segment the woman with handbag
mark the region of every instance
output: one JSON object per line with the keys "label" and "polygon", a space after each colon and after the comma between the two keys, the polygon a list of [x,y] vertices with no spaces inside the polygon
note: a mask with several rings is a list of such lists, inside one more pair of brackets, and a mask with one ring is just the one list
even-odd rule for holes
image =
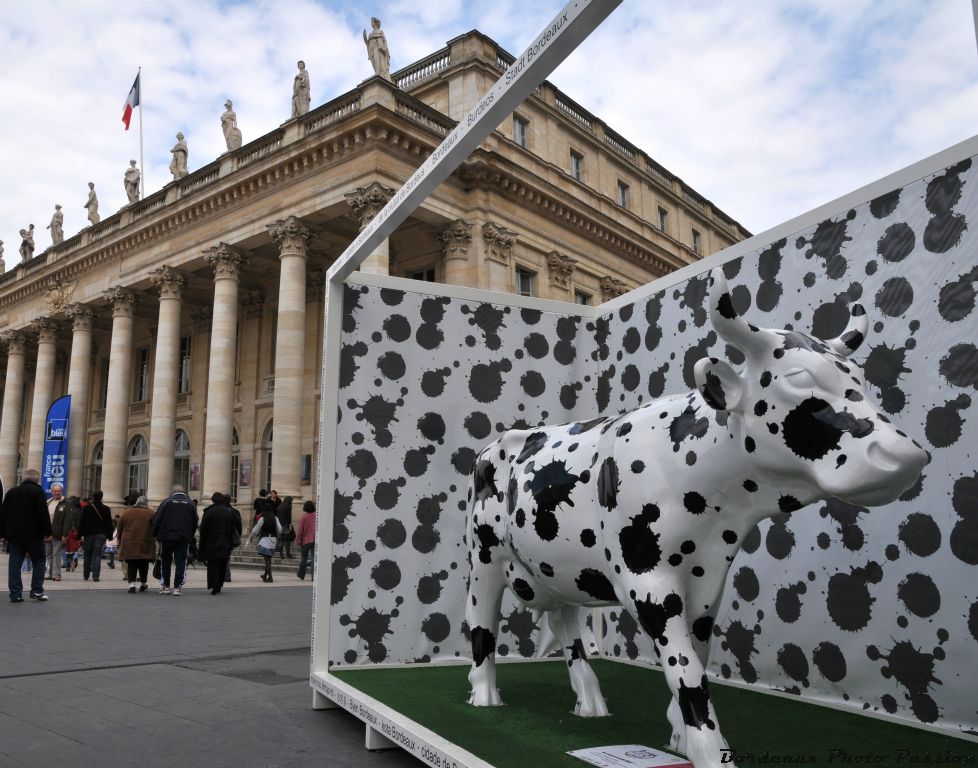
{"label": "woman with handbag", "polygon": [[282,531],[277,543],[277,549],[280,559],[292,559],[291,545],[295,537],[295,530],[292,524],[292,506],[293,500],[291,496],[286,496],[283,501],[279,504],[276,511],[276,515],[281,526]]}
{"label": "woman with handbag", "polygon": [[250,544],[253,537],[258,537],[257,553],[264,558],[265,571],[260,575],[263,582],[269,583],[273,581],[271,569],[271,563],[272,557],[275,553],[276,542],[282,533],[282,528],[273,508],[264,512],[251,531],[246,543]]}
{"label": "woman with handbag", "polygon": [[153,511],[149,508],[146,496],[139,496],[132,507],[125,510],[120,517],[116,529],[116,537],[119,543],[119,559],[127,563],[128,575],[128,591],[131,595],[136,592],[136,580],[140,582],[139,591],[144,593],[147,589],[149,563],[156,560],[156,542],[152,535],[152,523]]}

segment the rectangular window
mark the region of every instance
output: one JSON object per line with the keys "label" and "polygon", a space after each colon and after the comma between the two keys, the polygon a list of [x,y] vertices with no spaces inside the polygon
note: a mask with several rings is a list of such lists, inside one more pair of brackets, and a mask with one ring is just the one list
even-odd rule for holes
{"label": "rectangular window", "polygon": [[422,270],[414,271],[409,274],[410,279],[425,281],[430,282],[435,282],[435,270],[433,266]]}
{"label": "rectangular window", "polygon": [[582,181],[583,175],[583,165],[584,159],[582,155],[572,150],[570,153],[570,168],[571,174],[577,181]]}
{"label": "rectangular window", "polygon": [[534,288],[535,275],[530,271],[518,268],[516,271],[516,291],[518,295],[531,297],[535,295]]}
{"label": "rectangular window", "polygon": [[663,232],[667,232],[668,228],[668,210],[660,206],[658,209],[658,228]]}
{"label": "rectangular window", "polygon": [[697,254],[701,254],[701,233],[693,228],[692,233],[692,250]]}
{"label": "rectangular window", "polygon": [[144,402],[149,399],[150,373],[149,367],[150,355],[150,351],[148,347],[144,347],[137,350],[136,357],[136,364],[134,394],[133,398],[135,402]]}
{"label": "rectangular window", "polygon": [[617,196],[618,204],[627,209],[629,205],[629,185],[623,181],[619,180],[617,184]]}
{"label": "rectangular window", "polygon": [[527,148],[528,127],[529,121],[515,114],[513,116],[513,138],[515,142],[523,148]]}
{"label": "rectangular window", "polygon": [[98,410],[104,410],[107,405],[108,382],[109,370],[109,358],[102,358],[100,361],[99,397],[98,404]]}
{"label": "rectangular window", "polygon": [[185,336],[181,338],[180,345],[179,387],[178,394],[186,394],[190,392],[191,382],[191,336]]}
{"label": "rectangular window", "polygon": [[578,305],[582,305],[586,306],[591,304],[591,297],[590,295],[579,290],[575,290],[574,297],[574,303]]}

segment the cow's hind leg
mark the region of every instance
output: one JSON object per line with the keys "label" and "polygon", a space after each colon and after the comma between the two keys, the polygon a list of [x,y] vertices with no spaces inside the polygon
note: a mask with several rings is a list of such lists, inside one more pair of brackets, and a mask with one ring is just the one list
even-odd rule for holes
{"label": "cow's hind leg", "polygon": [[567,661],[572,687],[577,696],[574,714],[583,717],[603,717],[609,714],[598,680],[588,661],[580,634],[579,616],[581,608],[575,605],[562,605],[553,609],[550,614],[550,624],[562,644]]}
{"label": "cow's hind leg", "polygon": [[[667,718],[672,728],[672,732],[669,743],[669,747],[676,752],[683,754],[687,754],[686,737],[686,725],[677,699],[672,698],[667,711]],[[704,629],[698,633],[694,631],[690,637],[694,649],[705,670],[707,664],[709,641],[709,629]],[[712,627],[712,617],[702,627]],[[705,638],[699,635],[705,633]]]}
{"label": "cow's hind leg", "polygon": [[[495,653],[500,606],[505,584],[503,564],[496,562],[485,563],[480,560],[478,552],[474,552],[466,606],[466,620],[469,627],[473,662],[468,677],[472,689],[468,702],[475,706],[500,706],[502,702],[496,686]],[[491,554],[499,555],[498,551]]]}

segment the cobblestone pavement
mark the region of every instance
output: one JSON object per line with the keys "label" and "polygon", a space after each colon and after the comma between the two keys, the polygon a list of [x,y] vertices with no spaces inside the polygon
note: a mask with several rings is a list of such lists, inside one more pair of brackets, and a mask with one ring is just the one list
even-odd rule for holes
{"label": "cobblestone pavement", "polygon": [[0,607],[0,768],[82,767],[185,768],[234,766],[264,768],[343,766],[398,768],[420,765],[400,750],[371,753],[363,749],[363,723],[342,711],[312,711],[308,672],[312,591],[308,582],[277,580],[272,586],[259,583],[257,572],[238,571],[221,595],[213,596],[205,589],[205,571],[192,571],[183,597],[161,596],[151,587],[148,593],[129,595],[118,571],[104,568],[99,583],[83,581],[78,570],[58,582],[45,581],[49,601],[12,604],[6,598],[6,556],[0,554],[0,574],[4,579]]}

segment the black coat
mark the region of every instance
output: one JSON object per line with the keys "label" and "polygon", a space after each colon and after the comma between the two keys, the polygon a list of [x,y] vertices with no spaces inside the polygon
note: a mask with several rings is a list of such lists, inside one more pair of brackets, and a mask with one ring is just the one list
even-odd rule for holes
{"label": "black coat", "polygon": [[199,530],[198,558],[202,560],[223,560],[229,558],[232,548],[232,540],[236,534],[239,541],[241,536],[241,525],[240,514],[235,515],[235,511],[225,504],[221,503],[209,506],[205,509]]}
{"label": "black coat", "polygon": [[152,528],[153,536],[159,541],[174,541],[184,543],[191,542],[197,529],[199,520],[195,506],[184,492],[176,492],[161,503],[152,521]]}
{"label": "black coat", "polygon": [[108,538],[112,536],[114,528],[112,514],[110,508],[100,502],[90,502],[82,506],[81,516],[79,524],[78,532],[81,537],[97,535],[104,535]]}
{"label": "black coat", "polygon": [[276,511],[276,515],[284,531],[288,531],[290,525],[292,525],[292,502],[283,500],[278,507]]}
{"label": "black coat", "polygon": [[7,492],[0,507],[0,536],[20,546],[26,546],[40,542],[52,535],[51,518],[48,512],[45,494],[38,483],[25,479],[21,484]]}

